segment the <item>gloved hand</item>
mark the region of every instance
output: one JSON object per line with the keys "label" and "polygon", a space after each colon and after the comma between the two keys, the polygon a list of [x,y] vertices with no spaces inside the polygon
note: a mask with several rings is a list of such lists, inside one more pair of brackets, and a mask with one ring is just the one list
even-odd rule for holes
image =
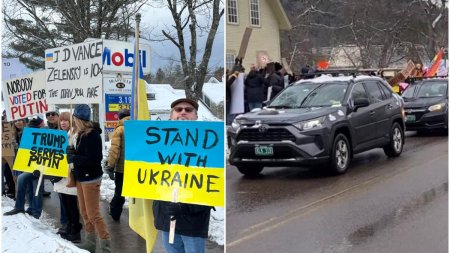
{"label": "gloved hand", "polygon": [[176,218],[184,214],[187,214],[188,212],[188,207],[186,204],[169,202],[168,203],[166,207],[166,212],[171,218],[171,220],[176,220]]}
{"label": "gloved hand", "polygon": [[107,166],[105,170],[105,171],[108,175],[111,180],[115,180],[114,168],[112,167]]}
{"label": "gloved hand", "polygon": [[73,163],[74,158],[75,154],[75,149],[74,147],[70,145],[71,146],[67,146],[66,151],[68,162],[69,163]]}

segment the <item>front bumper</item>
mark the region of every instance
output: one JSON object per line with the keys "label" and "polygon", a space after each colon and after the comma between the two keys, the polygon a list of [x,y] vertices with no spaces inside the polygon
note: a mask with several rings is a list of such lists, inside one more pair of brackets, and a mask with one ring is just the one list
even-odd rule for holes
{"label": "front bumper", "polygon": [[[329,160],[328,147],[328,132],[325,128],[313,130],[302,133],[293,126],[286,126],[282,127],[270,127],[269,131],[263,134],[258,134],[257,130],[249,129],[245,129],[237,133],[229,133],[231,138],[231,152],[229,160],[230,164],[237,166],[242,165],[277,166],[287,166],[308,165],[321,164],[325,163]],[[257,147],[267,147],[274,151],[269,155],[258,155],[256,151]],[[282,135],[278,140],[276,137]],[[276,136],[273,134],[279,134]]]}
{"label": "front bumper", "polygon": [[[405,122],[406,130],[411,131],[419,130],[423,130],[440,129],[448,127],[448,111],[443,112],[414,112],[410,113],[406,112],[406,120]],[[411,115],[416,120],[407,120],[411,119]]]}

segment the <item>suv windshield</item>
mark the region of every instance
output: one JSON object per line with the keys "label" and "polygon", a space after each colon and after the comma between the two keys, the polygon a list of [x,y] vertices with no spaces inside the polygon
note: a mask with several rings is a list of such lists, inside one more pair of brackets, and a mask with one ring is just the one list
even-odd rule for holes
{"label": "suv windshield", "polygon": [[309,107],[322,107],[341,106],[345,96],[348,87],[348,83],[327,83],[323,84],[308,95],[305,99],[301,106],[302,108]]}
{"label": "suv windshield", "polygon": [[307,96],[310,93],[317,88],[321,84],[317,83],[308,83],[304,84],[295,85],[291,86],[282,91],[268,106],[270,108],[299,108],[301,104]]}
{"label": "suv windshield", "polygon": [[435,97],[441,97],[446,96],[447,92],[447,82],[423,82],[420,86],[417,95],[418,98]]}

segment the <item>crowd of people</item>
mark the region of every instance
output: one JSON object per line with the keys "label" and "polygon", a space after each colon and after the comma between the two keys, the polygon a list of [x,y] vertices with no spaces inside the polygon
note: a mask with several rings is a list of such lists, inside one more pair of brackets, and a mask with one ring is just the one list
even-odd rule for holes
{"label": "crowd of people", "polygon": [[[294,73],[289,74],[281,64],[277,62],[270,62],[263,68],[258,69],[253,63],[248,74],[242,64],[242,58],[236,58],[233,68],[226,71],[226,124],[230,125],[236,115],[230,112],[230,105],[234,102],[232,95],[232,87],[239,75],[244,73],[244,101],[238,101],[244,104],[244,109],[241,113],[245,113],[251,111],[256,108],[262,108],[264,102],[267,102],[274,98],[279,92],[289,85],[301,79],[311,79],[323,73],[328,73],[307,64],[300,69],[300,74],[297,75]],[[416,64],[409,77],[403,78],[402,82],[391,84],[395,92],[401,94],[412,81],[415,78],[419,78],[425,76],[426,70],[422,64]],[[388,78],[384,76],[384,71],[381,69],[377,71],[370,71],[362,73],[367,75],[378,76],[388,81],[395,78]],[[356,74],[354,70],[347,70],[346,74]]]}
{"label": "crowd of people", "polygon": [[[102,149],[101,130],[98,123],[91,121],[91,108],[85,104],[75,106],[74,113],[53,111],[46,113],[47,126],[42,118],[35,116],[31,119],[21,119],[14,122],[14,146],[18,149],[22,136],[24,127],[57,129],[67,131],[69,138],[69,144],[66,151],[70,175],[63,177],[46,176],[53,184],[53,190],[58,193],[60,204],[60,220],[61,226],[57,233],[63,238],[74,243],[80,248],[97,253],[96,248],[100,248],[101,253],[111,252],[111,234],[100,211],[100,188],[103,172],[107,173],[114,182],[116,187],[113,198],[110,203],[109,212],[113,220],[119,221],[125,200],[121,193],[123,185],[125,139],[123,122],[130,119],[130,111],[125,109],[119,112],[119,124],[115,129],[112,136],[111,145],[105,170],[102,166]],[[205,252],[211,209],[214,207],[161,201],[153,201],[154,226],[162,235],[162,242],[167,252]],[[3,180],[2,189],[3,195],[15,199],[15,207],[3,215],[8,216],[26,213],[39,220],[43,209],[43,200],[44,184],[42,183],[36,193],[39,176],[39,170],[31,173],[12,170],[6,161],[2,158]],[[197,120],[198,103],[190,99],[185,98],[174,101],[171,105],[170,120]],[[170,245],[169,240],[170,220],[177,220],[174,243]],[[83,228],[85,236],[82,240],[80,232]],[[28,207],[24,206],[28,200]]]}

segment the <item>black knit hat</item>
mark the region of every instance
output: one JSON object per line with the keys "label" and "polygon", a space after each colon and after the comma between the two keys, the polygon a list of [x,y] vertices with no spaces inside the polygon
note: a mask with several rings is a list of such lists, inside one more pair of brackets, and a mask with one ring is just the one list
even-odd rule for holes
{"label": "black knit hat", "polygon": [[42,123],[43,123],[43,119],[41,119],[41,118],[37,116],[32,119],[30,121],[28,125],[28,127],[33,128],[39,128]]}
{"label": "black knit hat", "polygon": [[119,111],[118,114],[119,120],[123,119],[125,117],[130,116],[130,111],[127,109],[123,109]]}

